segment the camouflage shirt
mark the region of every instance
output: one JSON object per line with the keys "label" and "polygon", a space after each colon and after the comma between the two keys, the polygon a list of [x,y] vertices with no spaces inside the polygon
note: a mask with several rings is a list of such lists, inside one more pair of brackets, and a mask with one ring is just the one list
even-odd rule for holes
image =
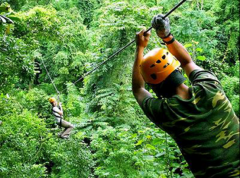
{"label": "camouflage shirt", "polygon": [[153,122],[163,130],[167,132],[176,142],[189,165],[191,170],[196,178],[233,178],[240,177],[239,132],[239,120],[235,114],[230,103],[225,94],[217,78],[210,72],[202,70],[195,70],[190,74],[189,78],[192,84],[189,90],[191,97],[189,100],[185,100],[175,94],[172,98],[159,99],[146,97],[143,102],[143,110],[148,117]]}

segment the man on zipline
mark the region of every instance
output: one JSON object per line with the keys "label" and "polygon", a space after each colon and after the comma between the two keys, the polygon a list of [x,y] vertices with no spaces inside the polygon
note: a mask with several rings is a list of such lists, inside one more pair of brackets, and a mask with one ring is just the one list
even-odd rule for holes
{"label": "man on zipline", "polygon": [[[240,176],[239,131],[239,120],[235,114],[230,103],[225,94],[219,81],[214,74],[201,68],[194,63],[186,49],[176,40],[170,32],[170,24],[168,18],[164,19],[162,15],[153,17],[152,26],[156,31],[157,35],[165,42],[169,51],[160,48],[152,50],[143,56],[144,49],[147,45],[150,37],[150,33],[144,34],[144,30],[136,34],[136,54],[132,77],[132,88],[134,96],[148,118],[163,130],[167,132],[176,142],[196,178],[236,178]],[[189,87],[184,84],[185,79],[178,69],[180,65],[188,76],[193,86]],[[145,89],[145,82],[149,85],[156,94],[158,98],[153,98],[151,94]]]}
{"label": "man on zipline", "polygon": [[60,102],[58,106],[58,104],[55,98],[50,98],[49,101],[52,105],[52,112],[55,118],[56,122],[60,127],[64,127],[65,129],[65,130],[59,133],[59,137],[64,139],[69,138],[69,137],[71,130],[75,127],[72,124],[64,120],[63,119],[63,110]]}

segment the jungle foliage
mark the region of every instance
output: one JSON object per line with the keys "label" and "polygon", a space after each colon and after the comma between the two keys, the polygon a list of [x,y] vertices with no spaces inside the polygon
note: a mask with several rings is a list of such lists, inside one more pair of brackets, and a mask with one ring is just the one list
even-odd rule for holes
{"label": "jungle foliage", "polygon": [[[166,178],[172,174],[174,178],[182,177],[187,178],[193,178],[187,164],[173,140],[149,121],[135,101],[131,89],[131,71],[133,63],[135,46],[129,47],[111,61],[75,85],[71,84],[111,54],[134,38],[135,33],[144,27],[149,27],[153,16],[160,13],[167,13],[179,0],[139,0],[43,0],[0,0],[0,14],[5,16],[14,21],[14,24],[9,24],[0,18],[0,120],[4,121],[0,128],[0,177],[27,177],[31,178],[40,177],[86,178],[90,177],[151,178]],[[239,0],[189,0],[170,16],[172,34],[187,48],[195,62],[207,70],[213,71],[219,79],[237,115],[239,115]],[[56,92],[43,67],[43,60],[59,91],[65,90],[60,96],[62,102],[66,120],[75,124],[74,132],[69,140],[62,140],[56,137],[59,130],[54,124],[48,97],[56,96]],[[158,47],[162,45],[153,30],[147,50]]]}

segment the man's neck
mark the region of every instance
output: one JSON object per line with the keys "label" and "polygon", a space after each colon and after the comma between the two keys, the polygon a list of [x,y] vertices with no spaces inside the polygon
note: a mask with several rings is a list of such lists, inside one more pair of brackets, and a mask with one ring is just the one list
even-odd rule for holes
{"label": "man's neck", "polygon": [[181,98],[187,100],[185,99],[190,99],[191,97],[189,93],[189,87],[184,84],[179,85],[176,89],[176,94],[180,96]]}

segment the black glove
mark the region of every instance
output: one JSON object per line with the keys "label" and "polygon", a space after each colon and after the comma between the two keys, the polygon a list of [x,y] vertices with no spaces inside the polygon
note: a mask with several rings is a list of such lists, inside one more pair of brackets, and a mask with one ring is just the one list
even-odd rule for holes
{"label": "black glove", "polygon": [[161,14],[158,15],[153,17],[152,21],[151,24],[152,22],[152,26],[156,31],[157,34],[160,38],[164,38],[170,35],[170,22],[168,17],[164,19],[162,18],[165,17]]}

